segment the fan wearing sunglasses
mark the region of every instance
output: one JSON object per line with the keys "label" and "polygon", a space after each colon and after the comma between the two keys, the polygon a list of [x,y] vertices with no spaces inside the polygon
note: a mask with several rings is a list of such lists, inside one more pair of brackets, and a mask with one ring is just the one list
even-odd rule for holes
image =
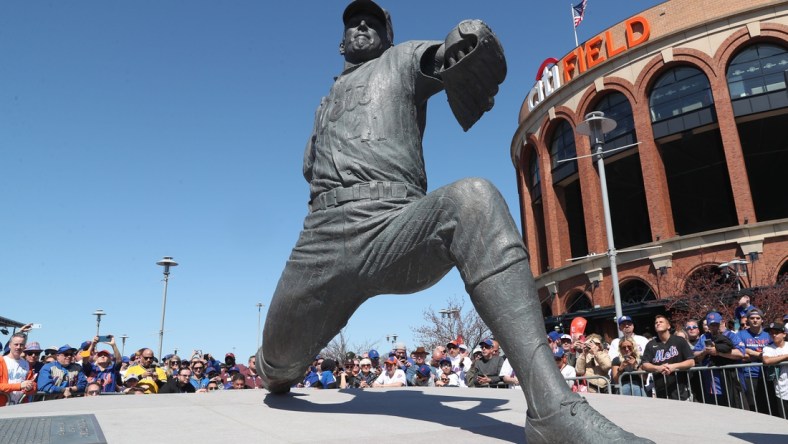
{"label": "fan wearing sunglasses", "polygon": [[73,362],[77,349],[68,345],[64,345],[57,350],[56,356],[56,360],[43,366],[40,371],[37,383],[40,391],[46,393],[45,399],[50,399],[69,398],[75,396],[84,392],[87,385],[87,379],[82,370],[81,366]]}

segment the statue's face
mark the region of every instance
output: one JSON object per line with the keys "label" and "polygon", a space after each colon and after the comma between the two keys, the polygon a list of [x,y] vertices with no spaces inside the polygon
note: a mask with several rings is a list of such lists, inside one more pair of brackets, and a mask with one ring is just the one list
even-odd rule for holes
{"label": "statue's face", "polygon": [[340,46],[340,53],[344,55],[346,61],[355,64],[365,62],[379,57],[390,45],[387,39],[385,24],[381,23],[379,19],[372,15],[362,12],[352,17],[347,24],[345,29],[343,42]]}

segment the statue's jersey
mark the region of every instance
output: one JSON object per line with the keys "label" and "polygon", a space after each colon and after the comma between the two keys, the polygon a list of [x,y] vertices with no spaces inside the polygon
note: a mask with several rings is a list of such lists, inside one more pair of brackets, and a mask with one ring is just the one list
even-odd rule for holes
{"label": "statue's jersey", "polygon": [[427,99],[442,89],[442,82],[421,72],[421,60],[426,51],[441,43],[434,41],[411,41],[390,48],[377,58],[347,70],[337,78],[328,96],[323,98],[316,113],[314,129],[306,148],[304,158],[304,176],[310,184],[310,199],[330,189],[373,181],[402,182],[426,191],[427,182],[422,150],[422,141],[426,118]]}

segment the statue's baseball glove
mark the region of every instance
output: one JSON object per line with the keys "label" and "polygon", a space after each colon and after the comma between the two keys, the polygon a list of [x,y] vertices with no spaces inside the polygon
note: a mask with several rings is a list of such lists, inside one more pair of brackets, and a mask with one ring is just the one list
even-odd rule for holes
{"label": "statue's baseball glove", "polygon": [[465,20],[452,30],[445,39],[443,58],[443,63],[440,72],[453,114],[465,131],[474,125],[479,120],[483,113],[492,109],[499,85],[505,79],[507,68],[502,46],[489,27],[480,20]]}

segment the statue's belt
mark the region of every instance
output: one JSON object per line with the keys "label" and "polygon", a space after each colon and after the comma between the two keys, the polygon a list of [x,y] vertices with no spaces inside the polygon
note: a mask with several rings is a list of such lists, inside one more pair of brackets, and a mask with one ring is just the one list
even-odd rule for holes
{"label": "statue's belt", "polygon": [[364,200],[373,200],[391,198],[404,198],[410,195],[415,196],[423,195],[425,193],[413,186],[401,182],[374,181],[358,184],[348,187],[335,188],[322,193],[317,196],[309,203],[310,211],[316,211],[339,206],[349,202]]}

